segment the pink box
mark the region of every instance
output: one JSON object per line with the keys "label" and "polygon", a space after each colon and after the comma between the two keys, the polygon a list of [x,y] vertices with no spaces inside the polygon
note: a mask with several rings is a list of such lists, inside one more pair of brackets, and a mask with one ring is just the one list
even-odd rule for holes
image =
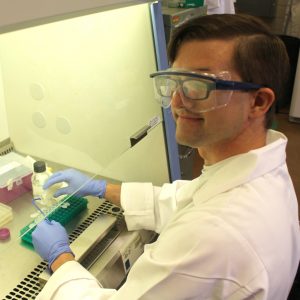
{"label": "pink box", "polygon": [[12,152],[0,157],[0,202],[7,203],[19,197],[32,189],[31,181],[32,171],[29,167],[25,165],[25,158],[13,152]]}
{"label": "pink box", "polygon": [[28,192],[32,190],[31,179],[32,172],[26,176],[22,178],[20,178],[12,183],[12,186],[8,186],[0,188],[0,202],[5,203],[11,202],[13,200],[19,197],[23,194]]}

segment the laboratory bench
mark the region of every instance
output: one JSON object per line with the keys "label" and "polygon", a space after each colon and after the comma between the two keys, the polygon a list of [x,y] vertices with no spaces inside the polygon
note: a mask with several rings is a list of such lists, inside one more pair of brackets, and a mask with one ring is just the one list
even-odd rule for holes
{"label": "laboratory bench", "polygon": [[[85,197],[88,201],[87,208],[81,212],[75,217],[65,226],[69,235],[72,250],[75,254],[76,259],[94,275],[101,283],[104,287],[117,288],[124,282],[127,273],[134,262],[143,251],[143,245],[153,239],[155,235],[151,232],[142,231],[138,232],[128,232],[123,219],[121,209],[108,202],[104,199],[100,199],[95,197]],[[47,265],[33,249],[33,248],[21,241],[20,234],[20,230],[30,222],[30,215],[35,213],[36,209],[31,203],[33,193],[29,192],[7,204],[12,208],[13,214],[13,220],[2,227],[8,227],[10,231],[11,237],[8,241],[0,241],[0,278],[1,284],[0,295],[0,299],[34,299],[50,276]]]}

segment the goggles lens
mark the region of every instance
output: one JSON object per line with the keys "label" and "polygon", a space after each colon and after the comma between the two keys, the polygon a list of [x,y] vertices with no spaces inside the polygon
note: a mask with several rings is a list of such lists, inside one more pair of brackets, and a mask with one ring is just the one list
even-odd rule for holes
{"label": "goggles lens", "polygon": [[215,82],[203,79],[195,79],[187,77],[172,76],[164,75],[160,76],[154,77],[154,82],[156,91],[160,96],[167,97],[172,97],[173,93],[180,87],[185,97],[189,99],[196,100],[205,100],[208,96],[210,91],[215,89]]}
{"label": "goggles lens", "polygon": [[229,71],[223,71],[217,74],[202,73],[181,69],[169,69],[152,74],[149,76],[153,79],[156,98],[163,108],[170,107],[171,101],[175,94],[179,93],[180,96],[184,105],[189,108],[199,112],[205,112],[226,106],[230,100],[234,90],[245,91],[256,90],[262,87],[262,85],[247,82],[231,81],[231,77]]}
{"label": "goggles lens", "polygon": [[216,103],[216,76],[212,74],[203,74],[190,72],[176,71],[169,69],[164,72],[160,72],[150,75],[153,79],[156,100],[158,101],[163,108],[169,107],[173,98],[175,93],[179,93],[185,105],[190,109],[200,112],[208,111],[214,109],[219,106],[224,106],[225,101],[227,105],[228,96],[224,101],[224,95],[218,97],[220,103]]}

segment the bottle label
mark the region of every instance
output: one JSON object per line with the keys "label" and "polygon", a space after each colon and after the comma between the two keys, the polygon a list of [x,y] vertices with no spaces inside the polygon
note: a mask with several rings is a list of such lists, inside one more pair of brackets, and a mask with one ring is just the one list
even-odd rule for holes
{"label": "bottle label", "polygon": [[34,198],[38,197],[42,200],[39,202],[41,205],[48,206],[52,206],[52,201],[48,201],[52,199],[48,199],[47,195],[47,191],[43,189],[43,186],[46,181],[49,177],[49,175],[45,172],[41,173],[34,173],[32,177],[32,186],[33,196]]}

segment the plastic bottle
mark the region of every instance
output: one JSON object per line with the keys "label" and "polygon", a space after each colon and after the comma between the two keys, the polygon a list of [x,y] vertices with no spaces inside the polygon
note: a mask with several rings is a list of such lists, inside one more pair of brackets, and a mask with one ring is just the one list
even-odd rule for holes
{"label": "plastic bottle", "polygon": [[33,165],[34,172],[31,179],[33,196],[34,198],[39,197],[41,200],[40,204],[48,206],[51,206],[51,203],[48,203],[48,200],[46,196],[48,192],[44,190],[43,187],[44,184],[49,177],[49,173],[47,173],[46,163],[43,161],[36,161]]}

